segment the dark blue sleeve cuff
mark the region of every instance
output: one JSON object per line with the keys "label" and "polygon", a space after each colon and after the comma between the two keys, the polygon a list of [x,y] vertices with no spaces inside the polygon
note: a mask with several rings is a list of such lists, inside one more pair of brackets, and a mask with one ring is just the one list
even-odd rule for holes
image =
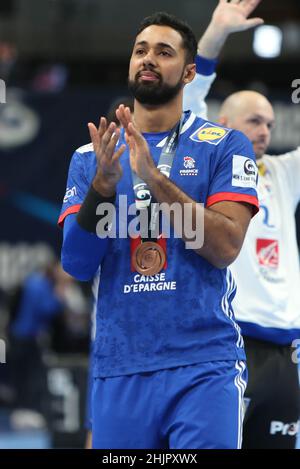
{"label": "dark blue sleeve cuff", "polygon": [[199,74],[207,76],[212,75],[215,71],[218,61],[218,59],[208,59],[197,54],[196,59],[196,72]]}

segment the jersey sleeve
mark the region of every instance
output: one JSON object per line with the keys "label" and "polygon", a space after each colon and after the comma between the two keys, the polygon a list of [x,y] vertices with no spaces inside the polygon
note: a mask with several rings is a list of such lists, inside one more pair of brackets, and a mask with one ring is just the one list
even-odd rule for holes
{"label": "jersey sleeve", "polygon": [[219,202],[224,201],[244,202],[253,206],[253,214],[257,213],[259,209],[256,187],[257,187],[258,171],[255,161],[255,157],[251,142],[240,132],[229,129],[229,134],[223,142],[219,145],[213,162],[211,166],[211,170],[209,190],[206,206],[209,207]]}
{"label": "jersey sleeve", "polygon": [[291,191],[294,202],[295,209],[300,201],[300,146],[297,149],[291,152],[278,156],[273,156],[269,158],[275,166],[285,173],[284,175],[288,182],[289,190]]}
{"label": "jersey sleeve", "polygon": [[213,82],[216,78],[216,74],[208,75],[209,76],[199,74],[197,73],[193,81],[185,86],[184,90],[183,99],[183,110],[191,110],[195,114],[200,117],[207,119],[207,106],[205,102],[206,97],[208,94]]}
{"label": "jersey sleeve", "polygon": [[69,169],[66,192],[64,197],[62,206],[58,222],[59,227],[63,227],[64,221],[67,215],[77,213],[80,209],[82,203],[88,191],[90,185],[85,176],[84,166],[82,158],[84,156],[76,150],[72,157]]}

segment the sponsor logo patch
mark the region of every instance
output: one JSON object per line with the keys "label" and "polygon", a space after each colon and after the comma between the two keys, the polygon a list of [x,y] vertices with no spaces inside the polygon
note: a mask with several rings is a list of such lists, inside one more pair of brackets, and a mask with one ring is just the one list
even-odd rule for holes
{"label": "sponsor logo patch", "polygon": [[193,158],[189,156],[185,156],[183,159],[183,165],[185,169],[180,170],[180,175],[183,176],[197,176],[198,174],[198,170],[199,169],[195,168],[196,164],[196,162]]}
{"label": "sponsor logo patch", "polygon": [[230,131],[230,129],[228,129],[212,125],[211,123],[205,123],[205,124],[193,133],[190,137],[190,139],[196,142],[203,143],[201,142],[206,142],[213,145],[218,145],[225,137]]}
{"label": "sponsor logo patch", "polygon": [[67,188],[63,201],[65,203],[71,198],[77,195],[77,191],[75,186],[71,187],[73,188]]}
{"label": "sponsor logo patch", "polygon": [[256,189],[258,176],[258,170],[255,162],[251,159],[244,156],[238,155],[233,155],[232,166],[232,186],[237,187],[249,188]]}

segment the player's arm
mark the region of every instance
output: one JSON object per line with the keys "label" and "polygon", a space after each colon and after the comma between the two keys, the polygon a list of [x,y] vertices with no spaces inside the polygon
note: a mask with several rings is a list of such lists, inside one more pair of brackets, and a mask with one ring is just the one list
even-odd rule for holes
{"label": "player's arm", "polygon": [[86,196],[89,191],[90,183],[85,176],[85,171],[84,162],[88,158],[87,154],[81,154],[80,151],[76,151],[73,156],[70,164],[67,185],[67,189],[58,223],[63,230],[63,241],[61,253],[61,261],[63,269],[78,280],[83,281],[87,281],[91,279],[98,268],[107,249],[108,239],[99,239],[95,234],[84,229],[79,224],[77,218],[82,206],[86,203]]}
{"label": "player's arm", "polygon": [[270,163],[274,165],[278,173],[281,170],[280,177],[287,179],[290,191],[293,197],[295,210],[300,200],[300,146],[294,150],[288,153],[278,156],[274,157],[270,157]]}
{"label": "player's arm", "polygon": [[67,183],[67,188],[58,222],[58,224],[63,230],[63,241],[61,253],[61,260],[63,269],[72,276],[81,281],[86,281],[91,279],[98,268],[107,248],[107,240],[103,239],[99,239],[96,235],[85,230],[78,224],[77,217],[89,190],[90,183],[85,176],[85,168],[84,163],[89,155],[76,151],[73,155],[70,165]]}
{"label": "player's arm", "polygon": [[96,235],[96,226],[99,219],[96,215],[97,208],[102,203],[114,203],[116,185],[122,175],[119,159],[125,148],[125,144],[115,151],[115,147],[119,138],[119,129],[116,129],[116,124],[112,123],[108,127],[105,118],[101,118],[99,128],[95,128],[94,124],[89,124],[90,135],[97,161],[97,167],[96,174],[90,187],[83,177],[84,168],[79,163],[75,164],[78,159],[74,159],[75,168],[70,165],[68,186],[76,188],[76,197],[80,196],[72,206],[64,209],[60,222],[64,221],[63,243],[61,257],[63,269],[78,280],[87,281],[94,276],[108,248],[109,239],[105,237],[101,238]]}
{"label": "player's arm", "polygon": [[[253,209],[250,204],[226,201],[217,203],[210,208],[206,208],[192,199],[162,174],[157,171],[153,171],[147,182],[152,193],[156,200],[160,203],[164,202],[169,206],[175,203],[180,203],[183,215],[179,220],[174,216],[174,212],[170,212],[170,220],[176,232],[181,234],[183,241],[192,245],[197,245],[197,237],[203,228],[203,246],[193,250],[220,270],[227,267],[235,260],[239,253],[243,243],[253,213]],[[199,236],[199,244],[202,244],[202,238]]]}
{"label": "player's arm", "polygon": [[262,18],[253,18],[249,19],[250,14],[251,14],[261,1],[262,0],[232,0],[228,3],[227,0],[219,0],[219,4],[214,11],[211,21],[205,32],[198,42],[198,54],[207,59],[216,59],[219,55],[228,37],[231,33],[245,31],[261,24],[264,22]]}
{"label": "player's arm", "polygon": [[[239,253],[251,218],[253,214],[253,208],[258,206],[256,190],[255,191],[257,170],[254,161],[254,156],[251,144],[246,137],[236,132],[232,142],[228,148],[221,145],[218,156],[220,162],[214,173],[209,200],[209,209],[191,198],[161,173],[154,164],[147,142],[131,120],[130,110],[121,106],[117,112],[119,118],[126,130],[127,141],[130,151],[130,163],[132,168],[148,185],[152,194],[159,204],[166,203],[164,208],[176,232],[186,242],[193,243],[195,252],[203,257],[216,267],[225,268],[233,262]],[[239,191],[235,186],[236,182],[233,176],[233,161],[234,155],[246,155],[235,161],[239,164],[238,171],[244,171],[244,165],[249,158],[252,165],[251,169],[254,173],[251,184],[255,186],[245,191],[243,182]],[[171,205],[176,203],[181,205],[184,216],[179,217],[179,221],[169,209]],[[204,243],[198,247],[197,234],[204,229]]]}
{"label": "player's arm", "polygon": [[[152,194],[159,203],[165,202],[168,206],[179,202],[183,209],[182,212],[184,216],[179,220],[180,226],[172,211],[170,218],[176,232],[182,234],[182,240],[196,246],[197,242],[197,234],[204,228],[203,246],[193,250],[198,254],[202,256],[214,266],[221,269],[230,265],[237,257],[241,249],[248,226],[253,215],[253,208],[250,204],[237,202],[225,201],[214,204],[211,208],[206,208],[201,204],[197,203],[163,175],[157,171],[153,172],[147,181]],[[192,207],[186,212],[188,206]],[[194,237],[189,238],[189,233]]]}
{"label": "player's arm", "polygon": [[77,214],[70,214],[65,218],[63,230],[63,243],[61,253],[61,261],[63,269],[79,281],[90,281],[97,271],[102,260],[108,249],[108,238],[99,238],[96,234],[81,227],[77,219]]}
{"label": "player's arm", "polygon": [[[232,202],[221,202],[208,209],[197,203],[164,176],[154,167],[155,171],[149,174],[149,178],[144,178],[156,200],[160,203],[164,202],[169,206],[175,202],[180,203],[183,208],[187,204],[191,204],[192,208],[191,216],[192,220],[183,217],[180,220],[181,223],[187,222],[188,230],[184,224],[180,226],[176,225],[177,219],[172,218],[171,212],[171,221],[176,231],[182,233],[182,240],[196,245],[197,241],[197,220],[204,224],[204,245],[199,249],[195,249],[196,253],[202,256],[215,266],[219,268],[224,268],[231,264],[237,256],[241,248],[253,211],[250,205]],[[195,237],[190,238],[187,233],[196,233]]]}
{"label": "player's arm", "polygon": [[233,33],[247,30],[263,23],[262,18],[254,18],[248,19],[250,15],[262,0],[247,0],[226,2],[226,0],[220,0],[213,14],[210,22],[206,30],[198,42],[198,51],[196,59],[196,67],[197,75],[191,83],[185,86],[183,100],[183,108],[192,110],[196,115],[206,118],[206,110],[205,99],[216,76],[215,71],[220,53],[229,35]]}

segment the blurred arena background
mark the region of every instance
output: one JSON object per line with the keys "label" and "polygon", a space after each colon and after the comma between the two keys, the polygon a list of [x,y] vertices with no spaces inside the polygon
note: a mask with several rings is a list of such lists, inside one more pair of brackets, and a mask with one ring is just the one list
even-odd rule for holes
{"label": "blurred arena background", "polygon": [[[0,196],[1,218],[0,243],[0,335],[3,360],[0,364],[0,448],[83,447],[85,437],[84,422],[91,307],[90,286],[77,284],[53,269],[53,260],[60,255],[61,233],[56,225],[64,192],[69,161],[74,150],[89,141],[87,121],[96,122],[107,110],[112,100],[127,93],[126,85],[128,61],[135,32],[141,19],[154,11],[165,10],[187,20],[193,28],[197,38],[204,32],[217,0],[186,0],[182,2],[167,0],[144,2],[134,0],[107,2],[103,0],[0,0],[0,77],[7,86],[2,87],[0,99]],[[246,88],[263,92],[274,104],[277,121],[270,151],[276,154],[291,150],[300,145],[300,104],[292,103],[293,81],[300,78],[300,0],[264,0],[254,15],[264,17],[266,25],[276,27],[270,30],[248,32],[231,36],[220,57],[217,79],[209,96],[208,105],[211,119],[215,119],[220,102],[233,91]],[[55,287],[63,301],[49,313],[43,332],[38,338],[41,348],[41,374],[45,373],[45,382],[38,385],[47,397],[42,405],[37,405],[35,394],[37,376],[32,376],[33,395],[25,402],[14,387],[14,371],[10,363],[12,345],[7,332],[31,274],[40,268],[42,276],[55,275]],[[22,368],[22,359],[13,365]],[[299,227],[300,211],[297,217]]]}

